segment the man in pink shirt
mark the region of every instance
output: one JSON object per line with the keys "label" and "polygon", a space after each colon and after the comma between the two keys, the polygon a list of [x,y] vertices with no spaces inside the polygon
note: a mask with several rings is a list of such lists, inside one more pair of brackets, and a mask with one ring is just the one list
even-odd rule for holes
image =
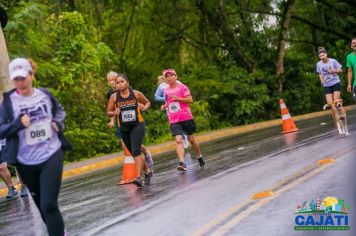
{"label": "man in pink shirt", "polygon": [[174,69],[168,69],[163,72],[168,86],[164,89],[164,93],[166,97],[166,103],[161,106],[161,110],[167,110],[168,117],[171,129],[172,135],[175,136],[176,142],[176,149],[179,161],[179,166],[178,164],[177,170],[186,172],[187,168],[184,162],[184,149],[182,141],[182,133],[184,132],[188,135],[188,140],[192,146],[195,152],[197,158],[199,162],[200,167],[205,167],[205,162],[201,153],[199,143],[195,139],[193,135],[196,129],[192,114],[189,107],[189,103],[193,102],[193,100],[188,87],[183,84],[177,83],[177,75]]}

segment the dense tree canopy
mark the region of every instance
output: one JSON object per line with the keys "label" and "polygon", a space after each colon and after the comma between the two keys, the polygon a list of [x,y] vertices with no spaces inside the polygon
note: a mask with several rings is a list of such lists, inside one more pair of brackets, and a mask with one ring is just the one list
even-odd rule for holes
{"label": "dense tree canopy", "polygon": [[[154,143],[171,138],[165,115],[158,110],[159,104],[152,101],[157,85],[157,77],[166,68],[175,68],[181,81],[189,86],[195,102],[191,105],[199,131],[244,124],[279,117],[278,98],[284,98],[293,115],[320,110],[324,102],[322,88],[314,71],[317,60],[316,50],[318,46],[326,47],[330,56],[336,59],[344,65],[346,56],[350,51],[350,39],[356,36],[356,3],[350,0],[241,0],[78,0],[21,0],[5,1],[1,0],[0,4],[9,13],[9,21],[4,31],[10,58],[19,56],[33,58],[38,64],[36,86],[49,87],[58,97],[68,113],[66,133],[75,146],[75,151],[66,157],[68,161],[76,160],[114,151],[118,149],[114,131],[107,127],[108,119],[105,112],[107,83],[106,74],[111,70],[127,74],[132,87],[143,92],[153,103],[154,107],[145,113],[148,134],[145,143]],[[346,76],[342,74],[343,98],[350,103],[350,97],[345,90]]]}

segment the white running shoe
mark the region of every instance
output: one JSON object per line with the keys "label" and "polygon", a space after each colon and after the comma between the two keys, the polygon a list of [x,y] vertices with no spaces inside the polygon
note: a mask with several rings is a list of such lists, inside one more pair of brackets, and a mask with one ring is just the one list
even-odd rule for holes
{"label": "white running shoe", "polygon": [[182,134],[183,146],[185,149],[189,147],[189,143],[187,137],[187,135],[186,134]]}

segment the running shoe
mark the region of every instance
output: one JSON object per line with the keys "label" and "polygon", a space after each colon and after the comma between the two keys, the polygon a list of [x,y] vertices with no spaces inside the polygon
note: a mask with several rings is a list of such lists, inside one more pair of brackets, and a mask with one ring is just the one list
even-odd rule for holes
{"label": "running shoe", "polygon": [[15,198],[15,197],[17,194],[16,188],[12,186],[8,188],[8,196],[7,194],[6,199],[11,199]]}
{"label": "running shoe", "polygon": [[177,170],[182,171],[187,171],[187,168],[185,164],[186,163],[180,162],[178,166],[177,165]]}
{"label": "running shoe", "polygon": [[198,157],[199,165],[200,167],[204,167],[205,166],[205,162],[203,158],[204,157],[200,157],[199,159]]}
{"label": "running shoe", "polygon": [[141,188],[143,184],[143,181],[141,177],[137,177],[133,182],[138,188]]}
{"label": "running shoe", "polygon": [[182,138],[183,146],[185,149],[189,147],[189,143],[187,137],[187,135],[186,134],[182,134]]}
{"label": "running shoe", "polygon": [[152,168],[153,166],[153,160],[152,155],[148,150],[145,156],[145,162],[148,168]]}
{"label": "running shoe", "polygon": [[24,186],[21,187],[20,195],[21,197],[25,197],[28,196],[28,188]]}
{"label": "running shoe", "polygon": [[153,171],[150,171],[150,172],[143,174],[145,175],[144,182],[144,183],[148,185],[149,184],[151,179],[153,175]]}

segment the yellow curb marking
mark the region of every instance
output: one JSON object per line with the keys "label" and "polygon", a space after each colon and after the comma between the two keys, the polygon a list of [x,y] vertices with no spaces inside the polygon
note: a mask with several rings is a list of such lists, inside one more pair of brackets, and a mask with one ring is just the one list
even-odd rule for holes
{"label": "yellow curb marking", "polygon": [[273,196],[275,194],[271,191],[265,191],[257,193],[252,196],[252,199],[258,199],[262,198],[269,197]]}
{"label": "yellow curb marking", "polygon": [[67,170],[63,172],[62,178],[65,179],[76,175],[90,172],[96,170],[101,169],[115,165],[117,165],[121,163],[124,159],[124,156],[119,156],[119,157],[107,160],[81,167],[70,170]]}
{"label": "yellow curb marking", "polygon": [[[1,189],[0,190],[0,196],[4,196],[7,195],[8,191],[8,188],[6,187]],[[19,190],[21,186],[20,184],[16,184],[14,185],[17,191],[18,190]]]}

